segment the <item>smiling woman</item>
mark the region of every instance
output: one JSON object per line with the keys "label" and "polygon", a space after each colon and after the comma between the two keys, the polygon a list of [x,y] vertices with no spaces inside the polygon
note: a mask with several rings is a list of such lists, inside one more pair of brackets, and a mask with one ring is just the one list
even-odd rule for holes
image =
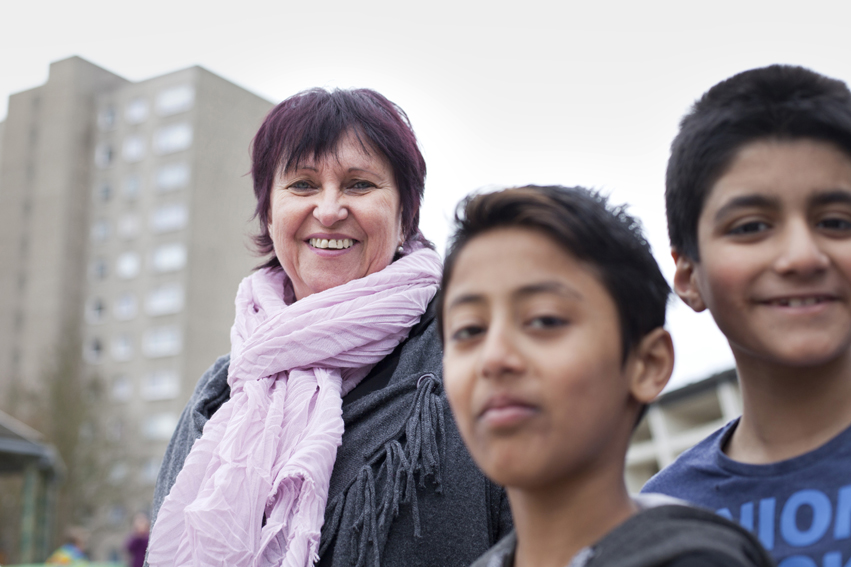
{"label": "smiling woman", "polygon": [[441,260],[418,228],[426,167],[406,115],[390,101],[372,90],[333,91],[313,89],[287,99],[270,112],[254,139],[252,171],[260,232],[254,241],[267,262],[239,286],[231,355],[220,358],[200,380],[165,455],[154,498],[154,524],[148,558],[149,565],[224,564],[231,566],[467,565],[511,528],[510,514],[504,492],[477,471],[451,419],[442,384],[441,349],[431,304],[441,277]]}

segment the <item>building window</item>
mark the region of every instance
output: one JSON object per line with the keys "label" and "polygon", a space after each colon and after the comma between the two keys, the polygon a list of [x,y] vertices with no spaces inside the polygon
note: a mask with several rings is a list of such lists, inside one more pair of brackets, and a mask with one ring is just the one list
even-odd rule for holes
{"label": "building window", "polygon": [[114,158],[114,150],[111,144],[106,142],[97,145],[95,149],[95,165],[100,168],[108,168],[113,164]]}
{"label": "building window", "polygon": [[177,313],[182,310],[184,302],[184,296],[182,284],[176,283],[170,283],[159,286],[150,291],[147,297],[145,307],[146,313],[150,316],[156,316]]}
{"label": "building window", "polygon": [[149,106],[147,101],[142,98],[136,98],[128,103],[125,109],[125,119],[128,124],[138,124],[143,122],[148,118],[149,112]]}
{"label": "building window", "polygon": [[140,224],[139,216],[134,213],[128,213],[123,215],[118,219],[117,230],[118,236],[126,240],[133,239],[139,234]]}
{"label": "building window", "polygon": [[157,480],[158,475],[160,468],[160,461],[152,458],[145,461],[140,472],[140,479],[144,484],[155,485]]}
{"label": "building window", "polygon": [[130,251],[131,252],[125,252],[119,255],[116,262],[116,275],[122,279],[131,279],[136,277],[139,273],[141,266],[141,260],[138,253]]}
{"label": "building window", "polygon": [[99,338],[93,338],[88,341],[84,347],[84,358],[88,363],[96,364],[101,362],[103,355],[103,344]]}
{"label": "building window", "polygon": [[133,200],[137,199],[141,191],[141,177],[137,174],[129,174],[124,178],[123,185],[123,195],[129,200]]}
{"label": "building window", "polygon": [[111,354],[113,359],[120,362],[131,360],[133,356],[133,345],[132,338],[126,334],[122,334],[112,338],[111,349]]}
{"label": "building window", "polygon": [[157,358],[179,354],[182,348],[182,340],[180,330],[174,326],[164,326],[150,329],[146,332],[143,338],[143,351],[146,356],[152,358]]}
{"label": "building window", "polygon": [[153,267],[156,272],[170,272],[179,270],[185,266],[187,254],[185,246],[179,242],[158,247],[154,251],[152,257],[152,263]]}
{"label": "building window", "polygon": [[129,400],[132,396],[132,383],[129,377],[123,373],[113,378],[111,390],[111,396],[114,401],[125,402]]}
{"label": "building window", "polygon": [[190,174],[189,166],[184,163],[174,163],[159,168],[156,173],[155,182],[157,189],[161,192],[166,192],[176,190],[186,186],[189,180]]}
{"label": "building window", "polygon": [[92,263],[90,267],[91,276],[93,280],[97,281],[105,279],[108,275],[108,269],[106,260],[102,258],[96,258]]}
{"label": "building window", "polygon": [[151,214],[150,224],[151,230],[156,233],[163,233],[178,230],[184,228],[187,222],[188,215],[186,206],[182,204],[170,204],[158,208]]}
{"label": "building window", "polygon": [[135,294],[128,292],[123,293],[116,299],[114,307],[114,315],[117,320],[122,321],[129,320],[135,317],[138,311],[138,302]]}
{"label": "building window", "polygon": [[94,324],[100,323],[104,321],[106,316],[106,306],[104,302],[101,298],[92,298],[87,302],[86,309],[86,319],[89,323]]}
{"label": "building window", "polygon": [[179,394],[179,378],[177,372],[173,370],[158,370],[149,373],[144,377],[141,394],[144,399],[150,401],[172,399],[176,398]]}
{"label": "building window", "polygon": [[160,128],[154,133],[153,144],[154,151],[159,155],[165,155],[188,149],[191,145],[193,140],[193,135],[191,126],[187,123],[179,123],[166,126]]}
{"label": "building window", "polygon": [[123,143],[122,152],[124,160],[131,163],[137,162],[143,159],[145,155],[145,142],[143,137],[139,135],[126,136]]}
{"label": "building window", "polygon": [[169,440],[171,437],[178,422],[177,414],[170,412],[151,415],[144,419],[142,426],[142,433],[145,438],[151,440]]}
{"label": "building window", "polygon": [[108,239],[110,230],[110,225],[108,220],[104,219],[101,219],[94,222],[90,230],[90,236],[93,241],[98,242],[103,242]]}
{"label": "building window", "polygon": [[189,110],[193,106],[195,94],[194,88],[189,85],[183,85],[163,90],[157,95],[156,102],[156,107],[157,113],[161,116],[168,116]]}
{"label": "building window", "polygon": [[110,105],[99,111],[97,120],[100,130],[105,131],[111,130],[115,127],[116,121],[116,115],[115,108],[111,105]]}
{"label": "building window", "polygon": [[97,201],[104,203],[108,202],[112,196],[112,189],[111,185],[107,182],[102,182],[96,187],[95,192],[95,197]]}

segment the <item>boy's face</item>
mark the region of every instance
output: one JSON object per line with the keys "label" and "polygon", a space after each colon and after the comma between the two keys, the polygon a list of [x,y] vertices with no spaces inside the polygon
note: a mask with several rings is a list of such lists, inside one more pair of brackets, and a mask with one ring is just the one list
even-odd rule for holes
{"label": "boy's face", "polygon": [[675,291],[697,311],[708,307],[741,364],[742,357],[787,366],[811,367],[830,362],[848,353],[851,342],[851,160],[835,146],[824,142],[806,139],[791,141],[756,141],[740,149],[729,168],[710,191],[697,225],[700,262],[676,256]]}
{"label": "boy's face", "polygon": [[459,255],[454,272],[447,287],[444,312],[444,383],[459,429],[475,461],[494,482],[516,488],[537,488],[573,475],[621,466],[638,405],[630,390],[631,359],[622,365],[619,319],[615,303],[594,272],[541,233],[521,228],[491,230],[471,240]]}

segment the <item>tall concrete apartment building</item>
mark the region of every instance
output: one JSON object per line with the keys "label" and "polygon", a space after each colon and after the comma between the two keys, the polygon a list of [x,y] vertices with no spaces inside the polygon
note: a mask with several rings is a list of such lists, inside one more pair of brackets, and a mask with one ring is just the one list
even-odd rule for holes
{"label": "tall concrete apartment building", "polygon": [[[95,558],[106,559],[121,548],[133,513],[147,509],[164,449],[198,377],[219,355],[228,352],[236,286],[258,261],[249,250],[254,198],[248,173],[250,141],[271,103],[197,66],[139,82],[131,82],[75,56],[52,64],[46,84],[11,96],[7,119],[0,126],[0,408],[38,429],[45,421],[44,406],[34,402],[50,394],[52,380],[61,379],[63,369],[71,368],[85,385],[100,384],[94,419],[103,431],[108,466],[94,494],[89,521]],[[94,426],[87,422],[78,434],[93,437]]]}

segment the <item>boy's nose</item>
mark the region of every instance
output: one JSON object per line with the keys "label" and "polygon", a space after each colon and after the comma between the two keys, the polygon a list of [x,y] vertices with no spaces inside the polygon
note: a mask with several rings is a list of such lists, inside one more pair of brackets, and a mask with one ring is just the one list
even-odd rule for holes
{"label": "boy's nose", "polygon": [[483,377],[491,379],[521,374],[525,369],[524,359],[515,341],[516,339],[508,330],[497,325],[491,325],[481,353],[480,364],[480,372]]}
{"label": "boy's nose", "polygon": [[343,200],[342,196],[339,191],[333,188],[320,191],[319,200],[313,212],[313,216],[324,226],[330,227],[339,222],[346,219],[348,215],[348,211]]}
{"label": "boy's nose", "polygon": [[806,276],[824,271],[829,265],[829,258],[822,248],[818,239],[807,222],[803,220],[790,223],[785,233],[780,254],[776,257],[775,268],[780,274],[794,274]]}

